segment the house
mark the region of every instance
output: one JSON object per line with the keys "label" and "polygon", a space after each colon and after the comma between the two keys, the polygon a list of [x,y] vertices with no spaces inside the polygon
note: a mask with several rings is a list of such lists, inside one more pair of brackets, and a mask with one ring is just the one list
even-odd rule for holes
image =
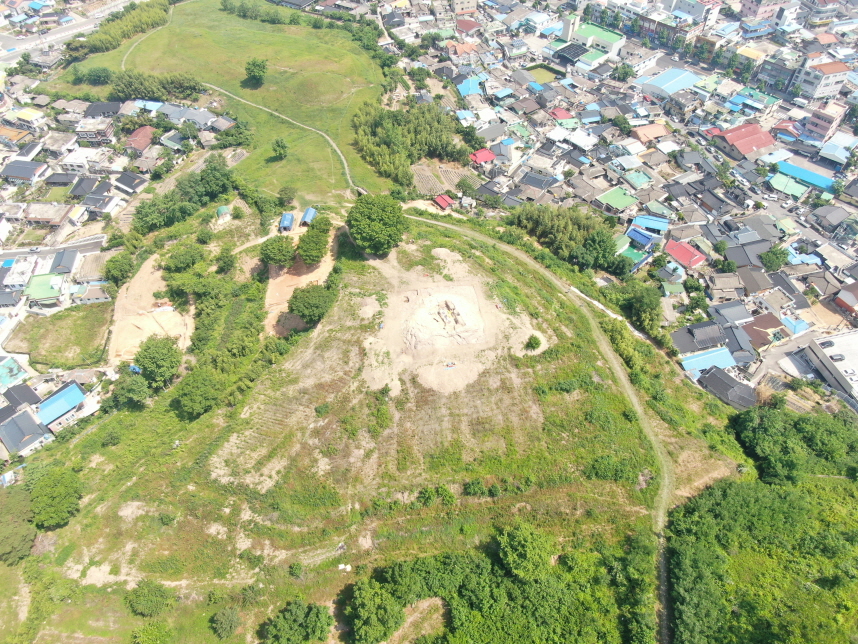
{"label": "house", "polygon": [[316,216],[317,212],[314,208],[308,207],[305,211],[298,225],[308,227]]}
{"label": "house", "polygon": [[774,138],[757,123],[747,123],[715,133],[711,140],[720,151],[739,161],[745,158],[757,158],[768,152],[775,144]]}
{"label": "house", "polygon": [[78,147],[78,138],[76,133],[50,131],[42,141],[43,148],[51,158],[57,159],[72,151]]}
{"label": "house", "polygon": [[39,181],[45,178],[49,169],[48,165],[40,162],[16,160],[12,159],[0,172],[0,176],[15,185],[28,185],[33,186]]}
{"label": "house", "polygon": [[726,302],[738,299],[744,295],[744,285],[740,276],[736,273],[718,273],[710,275],[709,280],[709,293],[712,300],[717,303]]}
{"label": "house", "polygon": [[811,213],[811,217],[816,220],[816,223],[828,233],[833,233],[843,221],[845,221],[851,214],[842,207],[829,205],[818,208]]}
{"label": "house", "polygon": [[100,286],[96,285],[87,285],[82,287],[78,287],[78,290],[72,294],[71,300],[73,304],[79,305],[107,302],[112,300],[111,296]]}
{"label": "house", "polygon": [[153,137],[155,132],[155,128],[151,126],[142,126],[134,131],[128,138],[125,145],[125,151],[128,156],[135,158],[141,156],[152,143]]}
{"label": "house", "polygon": [[737,273],[739,277],[744,285],[745,295],[752,296],[767,291],[773,288],[773,283],[763,269],[759,268],[753,268],[749,266],[738,268]]}
{"label": "house", "polygon": [[59,274],[67,274],[73,272],[75,266],[79,258],[79,252],[76,250],[67,248],[57,252],[51,264],[49,272]]}
{"label": "house", "polygon": [[40,403],[42,399],[32,388],[24,384],[18,384],[8,388],[2,395],[8,403],[15,411],[19,411],[30,405],[35,405]]}
{"label": "house", "polygon": [[743,330],[747,333],[754,348],[758,351],[762,351],[787,339],[792,335],[783,322],[776,316],[770,312],[761,315],[755,316],[751,322],[742,326]]}
{"label": "house", "polygon": [[75,129],[79,141],[86,141],[91,144],[100,145],[105,145],[113,143],[114,124],[111,118],[99,117],[97,118],[84,118],[79,121]]}
{"label": "house", "polygon": [[727,338],[721,326],[715,322],[707,321],[690,325],[671,333],[673,344],[680,356],[691,355],[717,347],[723,346],[727,342]]}
{"label": "house", "polygon": [[[177,130],[171,130],[163,135],[160,140],[163,145],[174,151],[183,152],[182,143],[188,139],[184,138]],[[138,163],[138,168],[140,167]]]}
{"label": "house", "polygon": [[278,228],[279,232],[288,232],[293,230],[294,220],[294,213],[282,213],[279,223]]}
{"label": "house", "polygon": [[108,168],[112,159],[113,151],[109,148],[77,148],[61,160],[59,164],[63,172],[78,174],[103,174]]}
{"label": "house", "polygon": [[84,112],[84,118],[112,118],[118,115],[122,106],[122,102],[97,102],[89,105]]}
{"label": "house", "polygon": [[[53,435],[48,429],[33,413],[30,409],[25,409],[14,414],[0,423],[0,443],[2,447],[0,451],[0,458],[4,460],[9,458],[12,453],[25,457],[30,455],[45,444],[53,440]],[[0,410],[0,415],[4,411]]]}
{"label": "house", "polygon": [[28,297],[28,304],[29,308],[56,308],[62,305],[66,291],[66,275],[62,274],[55,274],[47,273],[31,277],[26,288],[24,290],[24,295]]}
{"label": "house", "polygon": [[469,155],[472,161],[475,165],[480,166],[492,161],[495,160],[496,156],[493,152],[485,148],[483,148]]}
{"label": "house", "polygon": [[138,174],[126,171],[121,173],[113,179],[113,185],[120,191],[129,196],[135,195],[143,191],[148,182],[146,178]]}
{"label": "house", "polygon": [[73,381],[65,384],[39,404],[37,416],[39,422],[55,433],[63,428],[73,424],[77,419],[77,413],[81,410],[86,399],[85,391],[77,382]]}
{"label": "house", "polygon": [[650,125],[640,126],[632,129],[631,136],[645,145],[662,137],[667,136],[669,132],[665,125],[655,123]]}
{"label": "house", "polygon": [[858,282],[853,282],[849,284],[845,284],[841,290],[836,294],[833,301],[836,305],[852,314],[858,313]]}
{"label": "house", "polygon": [[441,194],[436,197],[433,201],[441,210],[446,210],[450,208],[455,204],[454,200],[445,194]]}
{"label": "house", "polygon": [[702,253],[686,242],[677,242],[672,239],[667,242],[664,250],[669,255],[678,263],[686,268],[694,268],[706,262],[706,257]]}
{"label": "house", "polygon": [[722,401],[740,411],[746,410],[756,405],[755,390],[748,384],[742,383],[718,366],[713,366],[702,371],[697,381],[705,390],[710,392]]}

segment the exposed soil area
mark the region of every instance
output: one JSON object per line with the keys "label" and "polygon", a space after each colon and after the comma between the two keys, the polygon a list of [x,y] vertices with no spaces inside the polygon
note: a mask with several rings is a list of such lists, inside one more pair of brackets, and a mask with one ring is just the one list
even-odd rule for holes
{"label": "exposed soil area", "polygon": [[155,268],[157,256],[152,256],[144,262],[137,274],[125,285],[119,291],[116,301],[113,330],[109,348],[108,359],[111,365],[133,359],[141,343],[153,335],[164,335],[177,338],[179,347],[184,349],[189,346],[194,324],[192,313],[183,314],[173,308],[168,302],[156,300],[153,293],[165,290],[166,286],[160,270]]}

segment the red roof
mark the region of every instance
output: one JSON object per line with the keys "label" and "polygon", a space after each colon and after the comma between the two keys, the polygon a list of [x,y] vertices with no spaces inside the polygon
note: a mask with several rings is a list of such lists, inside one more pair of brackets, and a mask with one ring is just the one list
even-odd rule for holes
{"label": "red roof", "polygon": [[687,268],[694,268],[707,260],[705,256],[692,246],[686,242],[677,242],[672,239],[667,242],[664,250],[674,259],[683,266]]}
{"label": "red roof", "polygon": [[817,34],[816,38],[819,43],[824,45],[827,44],[834,44],[840,41],[837,36],[831,33],[820,33],[822,34]]}
{"label": "red roof", "polygon": [[455,201],[446,194],[442,194],[435,197],[434,201],[437,205],[443,209],[446,209],[454,205]]}
{"label": "red roof", "polygon": [[140,152],[145,151],[148,146],[151,145],[155,128],[151,126],[142,126],[136,130],[128,137],[126,145]]}
{"label": "red roof", "polygon": [[713,127],[703,131],[704,135],[711,137],[712,137],[721,133],[721,129],[718,127]]}
{"label": "red roof", "polygon": [[824,75],[846,72],[850,71],[850,69],[845,63],[837,61],[837,62],[824,63],[811,66],[815,69],[820,71]]}
{"label": "red roof", "polygon": [[487,149],[483,148],[469,155],[474,163],[481,164],[494,160],[497,157],[494,153]]}
{"label": "red roof", "polygon": [[563,120],[575,118],[572,114],[566,110],[562,108],[555,108],[549,112],[549,115],[558,120]]}
{"label": "red roof", "polygon": [[480,28],[481,24],[473,20],[467,19],[459,19],[456,23],[457,30],[464,33],[470,33]]}
{"label": "red roof", "polygon": [[743,155],[747,155],[755,151],[775,144],[774,138],[767,132],[762,129],[759,124],[753,123],[749,123],[725,130],[716,136],[724,138],[728,144],[733,146]]}

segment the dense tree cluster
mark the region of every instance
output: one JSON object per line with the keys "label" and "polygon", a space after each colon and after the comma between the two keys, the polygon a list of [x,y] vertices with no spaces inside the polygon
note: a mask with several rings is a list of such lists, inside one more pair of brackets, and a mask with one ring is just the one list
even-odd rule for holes
{"label": "dense tree cluster", "polygon": [[66,45],[67,53],[72,60],[81,60],[90,54],[109,51],[118,48],[127,39],[133,36],[167,24],[169,17],[170,0],[151,0],[141,3],[131,2],[120,11],[105,18],[99,29],[82,40],[74,39],[69,41]]}
{"label": "dense tree cluster", "polygon": [[116,101],[124,101],[134,99],[146,99],[160,101],[172,99],[194,100],[205,88],[200,81],[189,74],[184,72],[157,74],[150,74],[132,70],[118,72],[112,77],[109,98]]}
{"label": "dense tree cluster", "polygon": [[633,265],[629,258],[616,255],[616,245],[613,239],[613,221],[593,216],[592,213],[577,206],[570,208],[527,203],[516,209],[507,222],[523,229],[559,258],[583,269],[601,269],[619,275],[627,275]]}
{"label": "dense tree cluster", "polygon": [[404,215],[400,204],[389,195],[361,195],[349,211],[346,222],[351,236],[358,248],[369,253],[379,255],[387,255],[401,240],[404,233],[407,229],[407,221]]}
{"label": "dense tree cluster", "polygon": [[52,529],[66,525],[72,517],[76,515],[79,509],[79,502],[82,495],[82,484],[77,474],[73,470],[56,465],[44,469],[38,477],[34,477],[30,489],[33,518],[36,525],[43,529]]}
{"label": "dense tree cluster", "polygon": [[311,223],[308,230],[298,239],[297,252],[305,264],[309,266],[318,264],[325,256],[328,251],[330,231],[333,225],[330,219],[327,216],[321,215],[315,218]]}
{"label": "dense tree cluster", "polygon": [[362,158],[382,176],[390,178],[397,183],[405,187],[413,185],[413,174],[409,168],[412,164],[426,157],[469,164],[468,154],[473,150],[456,142],[457,123],[436,104],[414,106],[408,110],[388,110],[377,104],[366,103],[358,109],[353,119],[353,126],[356,133],[355,145]]}
{"label": "dense tree cluster", "polygon": [[151,336],[142,343],[134,359],[135,365],[141,369],[143,377],[152,389],[158,389],[167,387],[177,375],[182,358],[182,354],[174,338],[162,336]]}
{"label": "dense tree cluster", "polygon": [[294,261],[295,249],[290,238],[285,236],[277,235],[266,240],[261,244],[260,251],[260,259],[266,264],[270,266],[277,266],[286,268],[291,267]]}
{"label": "dense tree cluster", "polygon": [[558,566],[551,566],[551,556],[557,553],[550,539],[526,523],[501,532],[494,546],[500,553],[500,562],[483,553],[445,554],[403,562],[376,571],[372,579],[359,581],[354,587],[354,597],[346,609],[356,644],[374,644],[388,638],[404,621],[403,608],[423,598],[441,597],[450,610],[449,629],[436,640],[439,644],[458,642],[507,642],[511,644],[539,642],[595,642],[610,643],[651,641],[654,624],[651,616],[639,620],[638,607],[626,603],[626,592],[645,593],[651,590],[632,581],[637,575],[651,577],[649,570],[654,564],[652,546],[636,542],[629,545],[626,557],[617,557],[613,552],[576,551],[561,555]]}
{"label": "dense tree cluster", "polygon": [[217,154],[208,157],[201,172],[188,172],[177,179],[175,188],[161,195],[156,195],[153,199],[141,202],[135,211],[133,227],[136,232],[146,233],[184,221],[210,202],[230,192],[233,188],[232,172],[227,168],[225,159],[221,155]]}
{"label": "dense tree cluster", "polygon": [[797,481],[806,473],[854,474],[858,470],[858,423],[851,413],[844,411],[834,414],[819,413],[811,414],[799,414],[784,408],[762,406],[749,409],[735,416],[730,423],[740,443],[755,461],[761,478],[766,481],[773,482]]}
{"label": "dense tree cluster", "polygon": [[261,631],[264,644],[302,644],[310,642],[327,640],[329,632],[334,623],[333,617],[329,612],[326,606],[315,604],[307,604],[299,600],[295,600],[287,603],[285,607],[262,625]]}
{"label": "dense tree cluster", "polygon": [[858,590],[858,546],[854,492],[846,488],[847,482],[822,482],[800,486],[770,486],[760,482],[722,481],[673,511],[669,531],[671,535],[669,555],[676,644],[732,644],[740,642],[788,642],[798,644],[833,644],[851,641],[856,636],[853,600]]}
{"label": "dense tree cluster", "polygon": [[36,535],[36,530],[32,523],[34,517],[29,492],[20,485],[7,488],[0,488],[0,507],[2,511],[0,515],[0,561],[10,566],[14,565],[26,557],[29,553]]}

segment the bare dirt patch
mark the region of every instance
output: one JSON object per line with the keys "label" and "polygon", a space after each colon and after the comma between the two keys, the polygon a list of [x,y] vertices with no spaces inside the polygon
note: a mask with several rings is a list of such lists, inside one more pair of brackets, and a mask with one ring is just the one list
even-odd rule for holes
{"label": "bare dirt patch", "polygon": [[387,640],[387,644],[408,644],[414,642],[418,637],[439,632],[444,627],[444,604],[440,598],[435,597],[419,601],[405,609],[406,619],[402,626]]}
{"label": "bare dirt patch", "polygon": [[[301,322],[294,316],[282,316],[287,312],[288,302],[296,288],[303,287],[314,284],[323,284],[332,270],[335,256],[329,252],[318,265],[307,267],[301,259],[297,257],[293,266],[287,269],[283,269],[276,267],[269,267],[270,277],[266,294],[265,309],[268,313],[265,324],[266,331],[282,336],[288,334],[289,330],[301,328]],[[298,235],[295,235],[293,241],[297,242]]]}
{"label": "bare dirt patch", "polygon": [[110,364],[114,365],[133,358],[142,342],[152,335],[164,335],[177,338],[179,347],[183,350],[189,346],[191,335],[194,329],[193,315],[180,313],[167,303],[155,299],[153,292],[166,290],[166,284],[159,269],[155,268],[157,255],[146,260],[132,280],[121,288],[117,297],[114,315],[114,322],[108,356]]}
{"label": "bare dirt patch", "polygon": [[134,520],[139,517],[149,513],[150,511],[143,502],[132,501],[134,502],[126,502],[119,507],[117,511],[118,516],[129,522]]}
{"label": "bare dirt patch", "polygon": [[397,264],[388,260],[371,261],[398,288],[390,293],[388,306],[384,312],[384,319],[376,334],[366,339],[367,365],[363,375],[372,390],[388,385],[395,396],[400,391],[399,374],[405,370],[416,373],[421,385],[442,393],[458,392],[475,380],[509,346],[519,348],[534,331],[528,319],[509,315],[490,297],[485,282],[471,273],[458,254],[443,248],[432,250],[432,254],[445,262],[445,273],[452,281],[418,271],[405,271]]}

